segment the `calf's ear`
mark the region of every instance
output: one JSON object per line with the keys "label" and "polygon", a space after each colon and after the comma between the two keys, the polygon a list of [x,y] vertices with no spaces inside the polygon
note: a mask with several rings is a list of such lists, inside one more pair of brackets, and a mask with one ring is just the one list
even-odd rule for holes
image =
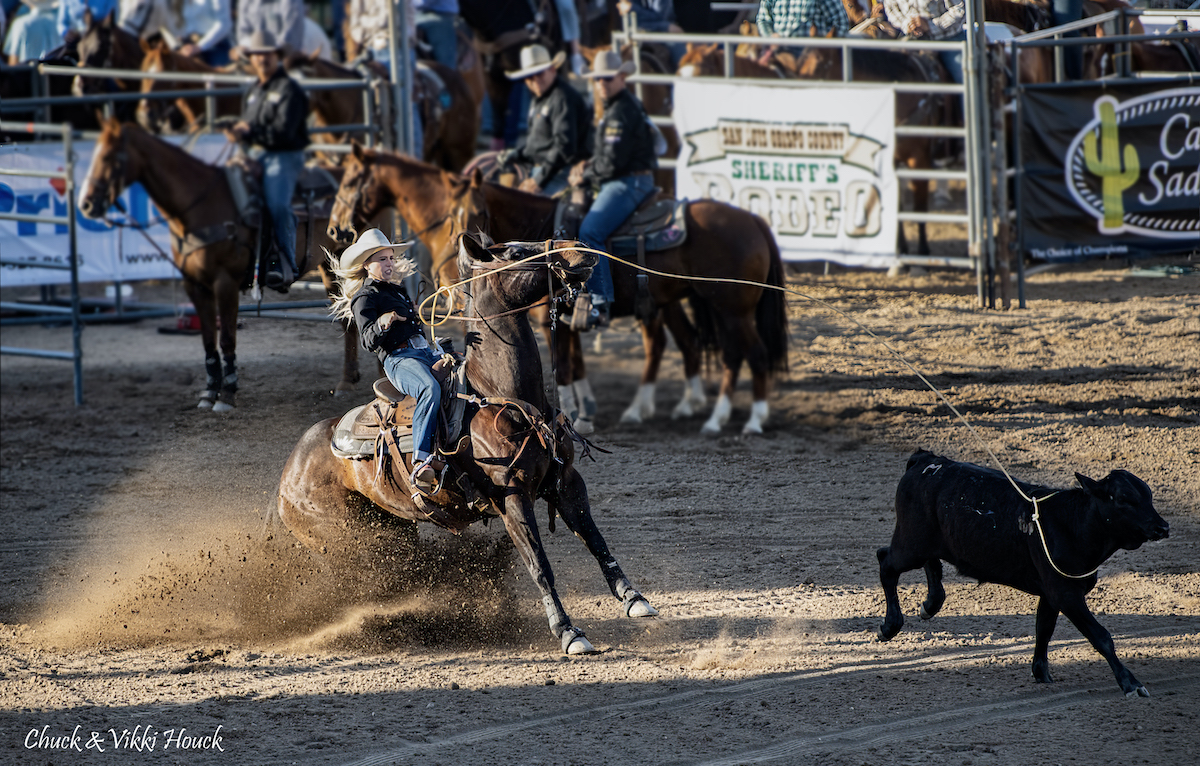
{"label": "calf's ear", "polygon": [[1081,487],[1089,494],[1101,500],[1107,500],[1111,499],[1111,494],[1104,489],[1100,482],[1094,480],[1079,473],[1074,474]]}

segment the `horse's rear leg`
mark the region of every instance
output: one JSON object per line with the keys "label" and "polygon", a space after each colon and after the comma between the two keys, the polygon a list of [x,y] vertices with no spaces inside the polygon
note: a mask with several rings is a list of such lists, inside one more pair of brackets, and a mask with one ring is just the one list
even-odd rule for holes
{"label": "horse's rear leg", "polygon": [[214,290],[220,321],[219,334],[223,363],[220,399],[213,407],[213,412],[229,412],[236,406],[236,397],[238,389],[238,379],[236,363],[236,339],[238,304],[238,281],[225,272],[221,272],[214,283]]}
{"label": "horse's rear leg", "polygon": [[218,399],[222,383],[222,368],[217,346],[217,332],[216,305],[211,291],[193,280],[184,279],[185,289],[196,313],[200,326],[201,338],[205,354],[206,388],[201,394],[197,407],[201,409],[211,409]]}
{"label": "horse's rear leg", "polygon": [[701,377],[701,358],[696,331],[687,317],[681,301],[662,308],[663,321],[672,336],[683,357],[685,380],[684,395],[672,412],[672,419],[689,417],[703,410],[708,405]]}
{"label": "horse's rear leg", "polygon": [[536,522],[533,504],[524,491],[510,485],[505,502],[505,512],[502,516],[507,531],[532,578],[541,593],[551,632],[561,640],[563,651],[568,654],[594,653],[595,649],[579,628],[573,626],[554,587],[554,575],[542,544]]}
{"label": "horse's rear leg", "polygon": [[748,358],[754,378],[754,399],[750,418],[743,429],[743,433],[762,433],[762,426],[768,414],[766,397],[768,388],[769,373],[766,348],[755,330],[753,316],[733,319],[726,331],[720,333],[724,371],[718,400],[709,419],[702,428],[702,434],[717,435],[729,420],[732,410],[732,398],[743,361]]}
{"label": "horse's rear leg", "polygon": [[[926,180],[913,180],[912,184],[914,204],[914,211],[925,213],[929,211],[930,182]],[[927,238],[926,223],[922,221],[917,224],[918,234],[917,255],[929,255],[930,251]]]}
{"label": "horse's rear leg", "polygon": [[665,348],[666,338],[662,317],[660,313],[652,319],[641,323],[645,358],[640,385],[633,401],[621,416],[621,423],[640,423],[654,416],[655,408],[654,400],[657,376]]}
{"label": "horse's rear leg", "polygon": [[629,617],[657,616],[658,612],[641,593],[634,588],[608,547],[592,516],[585,483],[581,475],[572,467],[567,467],[564,474],[559,495],[555,506],[567,527],[579,537],[597,561],[614,597],[622,602],[625,614]]}

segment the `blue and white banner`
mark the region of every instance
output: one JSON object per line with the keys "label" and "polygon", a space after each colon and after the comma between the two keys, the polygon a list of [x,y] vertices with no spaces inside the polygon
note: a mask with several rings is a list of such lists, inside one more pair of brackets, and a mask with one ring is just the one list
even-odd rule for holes
{"label": "blue and white banner", "polygon": [[[178,278],[178,272],[140,232],[77,215],[77,251],[79,255],[79,277],[81,282],[107,282]],[[0,147],[0,212],[65,217],[68,211],[64,180],[4,175],[4,169],[61,171],[65,168],[62,143],[14,144]],[[68,270],[35,267],[40,264],[68,265],[70,248],[68,228],[65,224],[22,222],[0,219],[0,257],[5,261],[26,261],[30,266],[0,266],[0,287],[68,283],[71,277]],[[134,184],[120,196],[129,217],[114,209],[109,212],[109,218],[146,227],[145,232],[168,256],[171,252],[168,227],[140,184]],[[213,163],[227,148],[227,141],[221,135],[203,136],[189,149],[193,155]],[[90,167],[94,142],[76,142],[75,189],[81,189]]]}
{"label": "blue and white banner", "polygon": [[781,89],[699,80],[674,84],[674,121],[683,143],[676,171],[676,187],[679,198],[721,200],[758,214],[770,223],[785,260],[829,260],[853,266],[886,267],[896,261],[898,190],[894,169],[894,94],[889,88],[844,90],[829,88]]}

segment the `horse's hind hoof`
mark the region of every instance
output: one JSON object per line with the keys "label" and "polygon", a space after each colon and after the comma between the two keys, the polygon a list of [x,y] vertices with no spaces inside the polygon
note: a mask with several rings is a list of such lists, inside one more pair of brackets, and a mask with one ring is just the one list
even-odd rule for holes
{"label": "horse's hind hoof", "polygon": [[591,654],[598,653],[595,648],[587,639],[583,631],[573,626],[565,629],[561,638],[563,651],[568,655]]}
{"label": "horse's hind hoof", "polygon": [[573,426],[578,433],[582,435],[591,434],[595,432],[594,422],[592,420],[584,418],[580,418],[574,421]]}
{"label": "horse's hind hoof", "polygon": [[648,600],[641,596],[640,596],[625,602],[625,608],[626,616],[632,618],[659,616],[659,611],[649,604]]}
{"label": "horse's hind hoof", "polygon": [[212,411],[215,413],[225,413],[232,412],[235,408],[235,407],[223,401],[219,401],[212,405]]}

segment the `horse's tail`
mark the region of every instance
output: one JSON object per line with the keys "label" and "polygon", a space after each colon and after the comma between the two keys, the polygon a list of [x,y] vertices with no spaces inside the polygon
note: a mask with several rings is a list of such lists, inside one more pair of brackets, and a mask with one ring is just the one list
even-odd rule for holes
{"label": "horse's tail", "polygon": [[783,372],[788,370],[788,319],[785,293],[783,289],[785,285],[784,268],[780,252],[772,231],[766,221],[756,215],[754,219],[767,242],[770,255],[770,261],[766,282],[770,287],[764,289],[756,307],[756,329],[767,350],[770,369],[774,372]]}

